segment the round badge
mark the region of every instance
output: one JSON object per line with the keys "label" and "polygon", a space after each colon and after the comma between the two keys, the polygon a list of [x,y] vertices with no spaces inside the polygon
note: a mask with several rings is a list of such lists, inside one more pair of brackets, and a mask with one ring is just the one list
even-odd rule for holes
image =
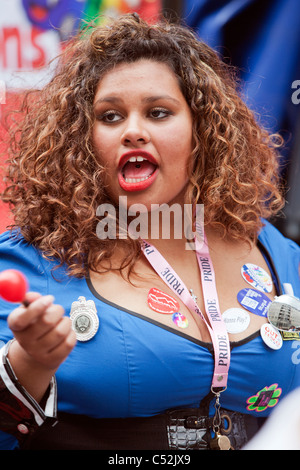
{"label": "round badge", "polygon": [[257,291],[257,290],[246,288],[238,292],[237,299],[242,306],[250,312],[260,316],[267,317],[268,310],[269,306],[272,301],[263,293]]}
{"label": "round badge", "polygon": [[270,323],[278,329],[284,331],[293,331],[300,332],[300,300],[294,297],[284,294],[275,298],[269,307],[268,312],[268,319]]}
{"label": "round badge", "polygon": [[71,309],[70,316],[72,323],[72,327],[76,334],[77,340],[82,342],[87,341],[94,337],[98,330],[99,326],[99,320],[94,302],[91,300],[86,301],[85,297],[80,296],[77,301],[73,302]]}
{"label": "round badge", "polygon": [[222,314],[222,317],[226,326],[228,333],[232,333],[234,334],[239,333],[245,331],[248,327],[250,323],[250,316],[245,310],[238,308],[231,308],[227,310]]}
{"label": "round badge", "polygon": [[244,280],[254,288],[258,289],[259,291],[268,293],[272,291],[272,281],[268,273],[260,267],[250,263],[246,263],[248,264],[243,265],[241,269],[241,273]]}
{"label": "round badge", "polygon": [[179,312],[177,312],[172,315],[172,319],[173,321],[176,325],[177,326],[181,328],[186,328],[188,325],[188,320],[184,315]]}
{"label": "round badge", "polygon": [[261,331],[261,336],[266,345],[272,349],[277,350],[279,350],[282,346],[283,342],[282,337],[280,333],[275,327],[268,323],[266,323],[261,326],[260,333]]}
{"label": "round badge", "polygon": [[177,300],[165,293],[156,288],[151,288],[148,293],[147,301],[150,308],[155,311],[159,313],[166,314],[171,314],[176,312],[179,310],[180,306]]}

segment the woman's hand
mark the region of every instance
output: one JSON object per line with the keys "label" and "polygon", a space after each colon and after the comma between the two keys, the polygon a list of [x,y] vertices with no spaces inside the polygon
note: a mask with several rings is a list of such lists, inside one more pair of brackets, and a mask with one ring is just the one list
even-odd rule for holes
{"label": "woman's hand", "polygon": [[71,321],[69,317],[64,316],[64,310],[62,306],[53,304],[54,299],[52,295],[42,296],[39,293],[26,293],[25,301],[29,303],[28,307],[21,306],[15,309],[8,317],[8,324],[13,333],[15,338],[23,350],[25,358],[39,367],[52,371],[57,369],[61,363],[65,360],[72,350],[76,343],[76,339],[75,334],[71,327]]}

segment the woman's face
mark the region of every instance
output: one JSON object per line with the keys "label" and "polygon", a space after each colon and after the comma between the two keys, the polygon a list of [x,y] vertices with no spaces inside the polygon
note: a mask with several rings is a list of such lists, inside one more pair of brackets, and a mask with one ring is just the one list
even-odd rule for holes
{"label": "woman's face", "polygon": [[105,166],[107,190],[116,203],[120,196],[127,196],[127,206],[135,203],[144,204],[149,211],[151,204],[171,204],[175,202],[182,203],[184,191],[188,182],[187,165],[192,148],[192,118],[190,109],[180,89],[176,76],[166,64],[148,60],[141,60],[132,64],[122,63],[104,76],[99,83],[94,100],[95,122],[93,130],[93,143],[99,161]]}

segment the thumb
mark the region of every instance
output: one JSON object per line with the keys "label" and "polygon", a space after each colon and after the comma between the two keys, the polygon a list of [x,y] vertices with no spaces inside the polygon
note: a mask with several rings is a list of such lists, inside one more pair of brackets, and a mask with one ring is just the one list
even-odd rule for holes
{"label": "thumb", "polygon": [[22,303],[24,307],[28,307],[32,302],[36,300],[42,296],[40,293],[36,292],[27,292],[22,302]]}

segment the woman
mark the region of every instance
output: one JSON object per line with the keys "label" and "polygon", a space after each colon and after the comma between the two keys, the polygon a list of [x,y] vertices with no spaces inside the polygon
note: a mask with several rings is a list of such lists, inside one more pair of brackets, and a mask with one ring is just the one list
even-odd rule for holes
{"label": "woman", "polygon": [[[283,206],[277,175],[276,141],[258,126],[253,116],[238,96],[235,79],[217,55],[184,27],[166,24],[149,26],[134,14],[83,32],[63,53],[51,82],[31,100],[26,119],[12,145],[8,182],[3,198],[14,207],[16,230],[1,237],[1,269],[17,268],[29,278],[30,290],[25,299],[27,307],[1,302],[1,337],[3,341],[1,374],[2,446],[35,449],[218,449],[241,448],[259,428],[279,400],[300,384],[300,377],[294,356],[298,341],[270,341],[271,327],[266,318],[266,305],[282,291],[282,283],[292,284],[295,297],[300,295],[298,270],[300,255],[298,246],[282,237],[266,220]],[[165,222],[154,217],[161,207],[179,210],[169,220],[169,232],[164,236]],[[193,215],[192,225],[179,236],[174,230],[185,221],[185,207]],[[204,225],[201,216],[200,207],[204,207]]]}

